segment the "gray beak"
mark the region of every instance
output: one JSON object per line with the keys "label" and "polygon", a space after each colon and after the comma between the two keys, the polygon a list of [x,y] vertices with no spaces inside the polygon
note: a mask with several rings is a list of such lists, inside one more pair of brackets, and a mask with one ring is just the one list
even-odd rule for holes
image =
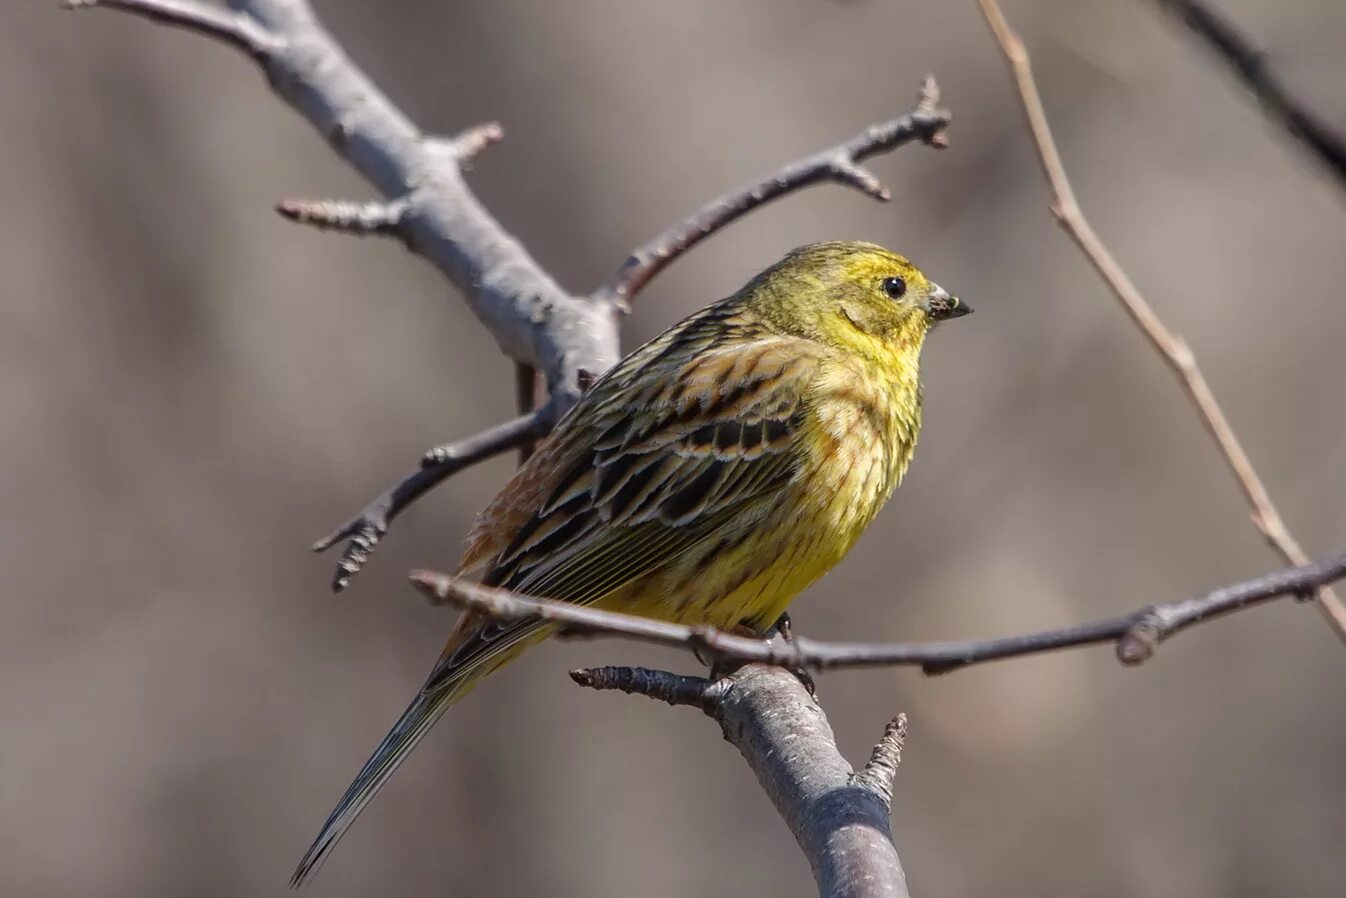
{"label": "gray beak", "polygon": [[934,321],[942,321],[962,317],[971,313],[973,309],[937,285],[932,285],[933,288],[929,296],[928,313]]}

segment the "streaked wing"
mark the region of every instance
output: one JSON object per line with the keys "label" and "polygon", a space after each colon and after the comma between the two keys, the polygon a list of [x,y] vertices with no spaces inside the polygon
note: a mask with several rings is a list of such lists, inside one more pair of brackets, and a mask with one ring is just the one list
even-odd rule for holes
{"label": "streaked wing", "polygon": [[[730,535],[752,526],[771,504],[763,500],[787,486],[797,471],[793,440],[804,419],[802,391],[819,361],[813,344],[728,320],[731,311],[714,306],[637,351],[592,389],[481,518],[465,563],[488,542],[496,550],[482,571],[482,582],[529,594],[587,605],[668,564],[711,535]],[[532,629],[526,626],[476,622],[448,648],[428,686],[510,647]],[[541,489],[537,480],[544,470],[549,476]]]}

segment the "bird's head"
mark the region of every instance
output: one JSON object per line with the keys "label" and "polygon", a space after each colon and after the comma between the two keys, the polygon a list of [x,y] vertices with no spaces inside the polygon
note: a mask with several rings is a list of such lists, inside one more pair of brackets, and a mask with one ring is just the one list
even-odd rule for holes
{"label": "bird's head", "polygon": [[972,309],[931,280],[908,259],[874,244],[859,242],[829,242],[797,248],[761,274],[746,288],[754,305],[775,324],[792,333],[869,354],[919,350],[928,331],[939,322],[969,314]]}

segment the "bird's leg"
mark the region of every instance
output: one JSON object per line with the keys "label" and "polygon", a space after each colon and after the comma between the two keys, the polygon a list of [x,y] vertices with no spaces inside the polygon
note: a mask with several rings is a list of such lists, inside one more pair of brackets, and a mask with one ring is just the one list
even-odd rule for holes
{"label": "bird's leg", "polygon": [[[792,641],[791,622],[788,613],[783,613],[772,625],[764,629],[747,621],[742,622],[728,631],[735,635],[766,640],[778,638],[787,643]],[[802,666],[786,666],[788,670],[798,678],[808,691],[809,695],[817,701],[816,684],[810,672]],[[711,664],[710,679],[715,680],[725,677],[741,664],[733,662],[717,661]]]}
{"label": "bird's leg", "polygon": [[[784,642],[788,644],[793,642],[792,622],[788,612],[782,613],[765,635],[769,639],[778,636]],[[803,684],[812,698],[817,701],[816,683],[808,669],[802,666],[793,666],[788,668]]]}

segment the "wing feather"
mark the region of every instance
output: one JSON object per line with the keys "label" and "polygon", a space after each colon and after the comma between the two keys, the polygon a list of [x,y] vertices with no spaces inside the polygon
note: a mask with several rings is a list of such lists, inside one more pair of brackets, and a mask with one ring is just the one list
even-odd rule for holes
{"label": "wing feather", "polygon": [[[761,325],[732,320],[724,308],[713,305],[626,358],[596,383],[482,516],[471,537],[462,569],[476,569],[485,584],[578,604],[591,604],[685,555],[693,546],[714,535],[734,537],[751,527],[770,506],[764,500],[786,487],[798,473],[794,441],[806,417],[803,397],[821,359],[811,342],[770,332]],[[479,666],[537,630],[538,623],[496,625],[472,620],[451,641],[425,688],[449,682],[466,666]]]}

